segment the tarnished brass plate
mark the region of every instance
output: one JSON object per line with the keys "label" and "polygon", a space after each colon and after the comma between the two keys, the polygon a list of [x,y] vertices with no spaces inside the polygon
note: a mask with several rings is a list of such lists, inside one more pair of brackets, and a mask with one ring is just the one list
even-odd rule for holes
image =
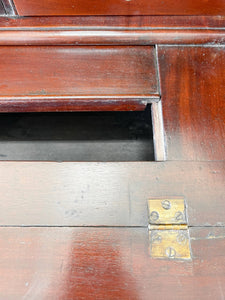
{"label": "tarnished brass plate", "polygon": [[150,255],[154,258],[182,259],[191,259],[191,250],[190,243],[189,232],[187,224],[186,207],[185,200],[182,198],[175,198],[153,199],[155,198],[148,200],[149,226],[149,233],[150,251]]}
{"label": "tarnished brass plate", "polygon": [[185,230],[150,230],[149,232],[150,248],[150,253],[151,257],[156,258],[182,259],[191,259],[190,244],[189,233],[187,229]]}
{"label": "tarnished brass plate", "polygon": [[186,211],[186,207],[184,199],[180,198],[174,199],[167,199],[163,198],[165,199],[151,199],[148,201],[149,219],[149,224],[160,224],[164,225],[169,224],[187,224]]}

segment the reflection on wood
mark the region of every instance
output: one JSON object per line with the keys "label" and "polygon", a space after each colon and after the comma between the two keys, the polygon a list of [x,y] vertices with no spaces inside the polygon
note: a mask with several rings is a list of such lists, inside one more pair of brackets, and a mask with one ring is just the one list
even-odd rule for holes
{"label": "reflection on wood", "polygon": [[225,63],[225,49],[222,45],[221,47],[159,47],[159,62],[161,75],[162,95],[162,101],[164,117],[164,126],[167,139],[168,155],[168,160],[224,160],[225,156]]}
{"label": "reflection on wood", "polygon": [[0,262],[1,275],[0,280],[0,298],[5,299],[29,299],[33,298],[48,299],[149,299],[149,297],[159,299],[208,299],[212,297],[220,300],[225,292],[224,284],[225,246],[225,228],[191,228],[192,247],[194,262],[181,262],[153,259],[148,255],[148,233],[147,228],[0,228]]}

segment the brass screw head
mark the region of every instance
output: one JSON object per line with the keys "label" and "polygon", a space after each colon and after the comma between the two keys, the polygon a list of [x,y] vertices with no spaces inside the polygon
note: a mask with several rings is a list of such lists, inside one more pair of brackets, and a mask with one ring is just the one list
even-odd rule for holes
{"label": "brass screw head", "polygon": [[169,200],[163,200],[161,203],[163,208],[166,210],[169,210],[171,208],[171,204]]}
{"label": "brass screw head", "polygon": [[178,237],[176,238],[178,243],[181,244],[185,244],[187,239],[185,235],[186,234],[180,233],[176,236]]}
{"label": "brass screw head", "polygon": [[154,222],[158,220],[159,218],[159,213],[156,211],[152,211],[150,215],[150,220]]}
{"label": "brass screw head", "polygon": [[176,250],[174,248],[170,247],[166,248],[165,252],[167,257],[170,258],[175,258],[176,254]]}
{"label": "brass screw head", "polygon": [[161,235],[160,235],[157,233],[156,233],[152,235],[152,243],[161,243],[162,239]]}
{"label": "brass screw head", "polygon": [[175,216],[175,220],[177,221],[181,221],[184,220],[184,217],[182,212],[181,211],[177,211],[179,212],[176,212]]}

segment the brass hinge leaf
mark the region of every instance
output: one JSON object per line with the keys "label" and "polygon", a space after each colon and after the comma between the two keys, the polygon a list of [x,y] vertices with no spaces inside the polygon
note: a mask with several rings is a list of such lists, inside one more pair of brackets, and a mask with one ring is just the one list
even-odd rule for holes
{"label": "brass hinge leaf", "polygon": [[190,239],[187,221],[186,203],[184,198],[165,198],[161,199],[157,198],[148,199],[149,231],[150,255],[154,258],[163,258],[172,259],[191,260],[191,254]]}

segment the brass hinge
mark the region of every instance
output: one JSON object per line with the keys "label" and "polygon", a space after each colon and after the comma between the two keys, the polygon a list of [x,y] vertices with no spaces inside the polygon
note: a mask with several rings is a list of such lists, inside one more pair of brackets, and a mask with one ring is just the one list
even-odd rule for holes
{"label": "brass hinge", "polygon": [[155,258],[184,259],[191,259],[191,252],[189,230],[188,231],[187,219],[186,204],[184,198],[170,198],[158,199],[154,198],[148,200],[149,226],[150,255]]}

